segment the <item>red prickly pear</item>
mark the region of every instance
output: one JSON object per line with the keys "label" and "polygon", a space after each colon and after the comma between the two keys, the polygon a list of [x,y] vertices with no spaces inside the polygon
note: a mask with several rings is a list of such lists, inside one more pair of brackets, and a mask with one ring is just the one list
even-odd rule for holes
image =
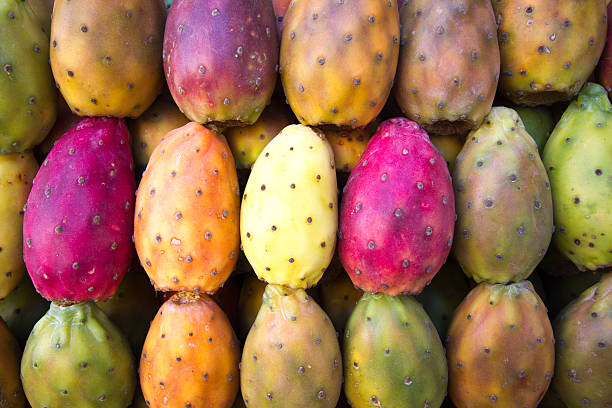
{"label": "red prickly pear", "polygon": [[401,293],[418,294],[435,275],[446,259],[451,248],[454,226],[454,196],[447,166],[443,157],[430,141],[426,132],[416,123],[403,118],[394,118],[383,123],[371,140],[346,185],[341,206],[339,242],[339,255],[354,284],[366,292],[381,292],[393,296]]}
{"label": "red prickly pear", "polygon": [[133,249],[130,239],[133,229],[133,216],[135,184],[131,151],[131,139],[124,121],[112,118],[87,118],[68,131],[55,145],[43,163],[34,181],[26,206],[23,230],[24,254],[25,263],[36,289],[47,299],[79,302],[89,300],[99,301],[108,299],[114,294],[129,266]]}

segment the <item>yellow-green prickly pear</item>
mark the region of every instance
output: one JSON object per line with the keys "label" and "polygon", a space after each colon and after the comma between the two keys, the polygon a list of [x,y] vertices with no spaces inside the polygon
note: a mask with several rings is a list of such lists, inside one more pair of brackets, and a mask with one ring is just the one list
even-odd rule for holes
{"label": "yellow-green prickly pear", "polygon": [[27,0],[27,2],[30,6],[38,18],[41,25],[44,31],[48,36],[50,31],[51,17],[54,1],[55,0]]}
{"label": "yellow-green prickly pear", "polygon": [[268,282],[296,288],[307,288],[317,284],[330,262],[334,251],[338,224],[337,199],[338,195],[333,150],[321,132],[302,125],[289,125],[267,145],[259,156],[254,165],[243,195],[240,224],[241,239],[245,254],[257,275]]}
{"label": "yellow-green prickly pear", "polygon": [[19,376],[19,368],[20,354],[19,345],[9,330],[5,322],[0,317],[0,363],[2,366],[2,370],[0,370],[0,407],[5,408],[23,408],[25,405],[25,398],[21,383]]}

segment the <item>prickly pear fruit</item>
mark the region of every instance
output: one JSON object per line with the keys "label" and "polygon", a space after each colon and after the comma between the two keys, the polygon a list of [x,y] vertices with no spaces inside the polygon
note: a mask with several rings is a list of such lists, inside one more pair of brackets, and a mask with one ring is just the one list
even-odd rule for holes
{"label": "prickly pear fruit", "polygon": [[51,40],[50,61],[56,82],[67,103],[76,114],[86,116],[138,117],[150,106],[161,91],[162,81],[162,67],[159,62],[161,58],[165,9],[161,0],[91,0],[84,2],[65,0],[55,0],[51,28]]}
{"label": "prickly pear fruit", "polygon": [[0,370],[0,405],[4,408],[21,408],[25,407],[25,398],[19,375],[20,355],[20,349],[16,340],[4,321],[0,317],[0,364],[2,364],[2,370]]}
{"label": "prickly pear fruit", "polygon": [[342,334],[346,324],[355,306],[361,297],[363,292],[355,287],[347,274],[340,265],[340,272],[335,278],[323,281],[319,287],[319,291],[321,296],[321,305],[331,319],[334,326],[339,333]]}
{"label": "prickly pear fruit", "polygon": [[21,363],[21,375],[26,396],[31,405],[37,407],[95,407],[103,403],[105,407],[122,408],[129,406],[133,398],[136,385],[136,372],[133,357],[128,342],[102,311],[92,301],[65,306],[53,301],[49,310],[35,326],[28,340]]}
{"label": "prickly pear fruit", "polygon": [[34,148],[34,153],[39,163],[42,163],[55,144],[60,138],[80,121],[84,118],[73,113],[61,95],[58,95],[58,106],[57,119],[53,127],[44,140]]}
{"label": "prickly pear fruit", "polygon": [[365,293],[357,304],[347,324],[344,337],[344,371],[345,379],[344,390],[352,408],[381,407],[422,407],[439,408],[446,395],[448,372],[444,350],[436,329],[421,305],[413,297],[404,295],[393,297],[383,294],[373,294]]}
{"label": "prickly pear fruit", "polygon": [[271,98],[277,80],[278,48],[278,37],[274,34],[275,26],[274,11],[270,0],[256,0],[236,2],[231,0],[175,0],[167,18],[164,42],[164,68],[168,85],[175,101],[189,119],[201,123],[220,122],[226,125],[243,125],[254,124]]}
{"label": "prickly pear fruit", "polygon": [[272,0],[275,15],[277,23],[278,32],[280,37],[282,30],[283,21],[291,0]]}
{"label": "prickly pear fruit", "polygon": [[495,406],[508,407],[536,407],[544,395],[550,383],[554,366],[554,341],[552,329],[544,304],[528,280],[510,285],[482,283],[474,288],[456,310],[448,330],[447,349],[449,368],[449,394],[457,408],[474,408]]}
{"label": "prickly pear fruit", "polygon": [[309,125],[319,125],[328,124],[363,128],[381,112],[390,93],[398,61],[399,47],[399,17],[396,0],[354,0],[345,2],[322,0],[296,0],[291,2],[283,23],[280,57],[281,79],[288,102],[301,123]]}
{"label": "prickly pear fruit", "polygon": [[351,129],[343,129],[336,127],[328,127],[323,130],[334,152],[334,158],[336,167],[338,171],[347,172],[351,172],[358,162],[366,148],[371,136],[369,132],[363,128]]}
{"label": "prickly pear fruit", "polygon": [[590,406],[597,407],[607,407],[612,405],[612,388],[610,384],[610,373],[612,373],[612,273],[608,273],[602,276],[601,281],[584,291],[580,297],[565,308],[556,319],[554,326],[557,339],[556,346],[556,360],[555,375],[551,386],[554,392],[559,395],[568,408],[574,408]]}
{"label": "prickly pear fruit", "polygon": [[542,153],[545,145],[554,127],[554,124],[551,111],[548,107],[544,106],[534,107],[518,106],[513,109],[519,114],[526,130],[536,143],[540,154]]}
{"label": "prickly pear fruit", "polygon": [[597,79],[600,84],[605,87],[610,97],[612,97],[612,19],[610,18],[612,15],[612,4],[608,4],[608,11],[607,34],[607,41],[604,50],[597,67]]}
{"label": "prickly pear fruit", "polygon": [[50,32],[51,17],[54,1],[55,0],[27,0],[27,2],[30,6],[37,17],[44,31],[48,36]]}
{"label": "prickly pear fruit", "polygon": [[384,122],[372,138],[344,188],[341,211],[339,238],[339,254],[343,265],[356,286],[367,292],[382,292],[392,296],[402,293],[417,294],[431,281],[446,259],[451,248],[454,224],[454,197],[448,169],[443,157],[431,143],[426,132],[416,123],[403,118],[395,118]]}
{"label": "prickly pear fruit", "polygon": [[23,223],[23,208],[32,187],[32,183],[38,169],[38,165],[31,151],[22,153],[0,154],[0,279],[0,299],[6,298],[22,279],[26,271],[23,259],[22,233]]}
{"label": "prickly pear fruit", "polygon": [[254,273],[250,273],[245,276],[241,290],[239,300],[238,333],[239,338],[242,342],[245,340],[254,322],[261,307],[263,294],[266,287],[266,283],[258,279]]}
{"label": "prickly pear fruit", "polygon": [[48,63],[49,47],[49,39],[41,30],[38,18],[26,2],[17,0],[1,0],[0,5],[0,73],[0,153],[19,152],[32,148],[43,140],[54,124],[57,113],[56,91]]}
{"label": "prickly pear fruit", "polygon": [[199,124],[193,122],[168,133],[152,154],[140,184],[137,196],[134,238],[139,258],[156,289],[163,291],[174,291],[189,290],[213,293],[228,279],[236,262],[239,244],[239,191],[234,159],[224,137],[211,131]]}
{"label": "prickly pear fruit", "polygon": [[253,164],[265,146],[287,126],[296,122],[291,111],[286,104],[274,101],[270,105],[266,107],[262,114],[256,122],[249,126],[230,128],[224,131],[233,154],[238,168],[249,169]]}
{"label": "prickly pear fruit", "polygon": [[411,119],[419,123],[429,132],[435,134],[457,134],[466,132],[479,126],[492,107],[500,72],[500,59],[495,20],[490,0],[439,0],[434,2],[427,0],[411,0],[401,10],[401,21],[402,25],[400,55],[395,91],[395,97],[403,112]]}
{"label": "prickly pear fruit", "polygon": [[587,289],[599,281],[602,276],[602,272],[596,272],[587,271],[575,274],[559,277],[554,277],[543,274],[543,279],[548,298],[546,303],[550,317],[554,318],[558,315],[560,311],[572,301],[576,299]]}
{"label": "prickly pear fruit", "polygon": [[286,288],[279,285],[268,285],[265,290],[262,305],[244,346],[241,363],[241,391],[246,406],[254,408],[265,407],[290,407],[294,408],[319,407],[335,408],[340,394],[342,381],[342,358],[335,330],[328,316],[304,290]]}
{"label": "prickly pear fruit", "polygon": [[463,145],[462,141],[464,140],[464,137],[460,135],[430,135],[430,140],[433,145],[438,149],[444,158],[451,173],[453,171],[456,158],[460,152]]}
{"label": "prickly pear fruit", "polygon": [[524,279],[531,274],[545,254],[551,239],[553,227],[551,193],[547,174],[537,151],[536,143],[526,131],[518,114],[512,108],[494,107],[481,126],[469,134],[466,142],[456,161],[453,176],[456,198],[457,220],[453,253],[466,274],[477,282],[484,281],[502,283]]}
{"label": "prickly pear fruit", "polygon": [[125,124],[121,119],[105,118],[87,118],[68,131],[53,147],[37,174],[27,201],[23,225],[24,258],[28,271],[37,290],[48,300],[68,300],[76,302],[87,300],[106,300],[113,295],[129,266],[133,250],[130,239],[133,228],[133,216],[135,184],[132,158],[130,150],[131,140]]}
{"label": "prickly pear fruit", "polygon": [[258,277],[270,283],[279,284],[295,288],[307,288],[317,284],[330,262],[335,248],[338,222],[337,201],[337,186],[333,152],[323,133],[303,125],[289,125],[264,148],[254,165],[243,195],[240,230],[244,252]]}
{"label": "prickly pear fruit", "polygon": [[7,297],[0,301],[0,316],[6,323],[10,330],[16,337],[21,347],[25,346],[29,335],[37,321],[49,310],[49,302],[37,294],[29,277],[26,276],[12,292]]}
{"label": "prickly pear fruit", "polygon": [[581,270],[594,270],[612,265],[612,208],[609,204],[612,200],[612,185],[609,180],[612,175],[612,139],[609,134],[612,124],[612,106],[605,90],[597,84],[589,83],[581,92],[576,100],[571,103],[554,129],[544,150],[543,160],[548,172],[552,189],[554,208],[555,231],[553,241],[557,248]]}
{"label": "prickly pear fruit", "polygon": [[500,84],[503,95],[516,103],[530,106],[551,104],[558,101],[570,100],[578,93],[595,67],[603,49],[606,36],[606,11],[608,0],[593,0],[577,3],[573,0],[542,0],[535,2],[531,0],[494,0],[492,2],[498,25],[498,34],[501,56],[501,75]]}
{"label": "prickly pear fruit", "polygon": [[179,110],[169,94],[163,93],[147,111],[136,119],[128,121],[128,127],[133,139],[133,146],[134,160],[137,166],[142,169],[146,168],[149,159],[153,151],[167,133],[182,126],[186,125],[189,121]]}
{"label": "prickly pear fruit", "polygon": [[141,385],[147,406],[156,407],[168,406],[175,407],[209,407],[230,408],[235,398],[239,384],[239,344],[232,328],[225,314],[213,300],[206,295],[193,292],[182,292],[174,295],[164,303],[152,323],[144,346],[140,364],[140,375]]}

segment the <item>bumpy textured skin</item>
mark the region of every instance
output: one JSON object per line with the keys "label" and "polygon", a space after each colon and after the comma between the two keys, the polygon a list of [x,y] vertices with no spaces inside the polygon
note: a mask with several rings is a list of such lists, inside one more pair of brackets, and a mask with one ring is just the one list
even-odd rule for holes
{"label": "bumpy textured skin", "polygon": [[[605,87],[609,95],[612,97],[612,19],[608,18],[607,41],[604,50],[597,67],[597,80],[601,85]],[[608,17],[612,16],[612,2],[608,7]]]}
{"label": "bumpy textured skin", "polygon": [[278,49],[278,38],[275,34],[274,11],[270,0],[256,0],[236,2],[231,0],[175,0],[168,15],[164,40],[163,62],[166,79],[174,100],[189,119],[200,123],[221,122],[226,125],[245,125],[254,123],[270,100],[277,81]]}
{"label": "bumpy textured skin", "polygon": [[430,135],[430,140],[433,145],[438,149],[444,158],[451,174],[454,168],[456,158],[462,149],[464,137],[461,135]]}
{"label": "bumpy textured skin", "polygon": [[253,124],[249,126],[228,128],[224,132],[235,159],[237,167],[243,169],[250,169],[265,146],[287,126],[296,122],[290,108],[283,102],[274,100],[271,104],[267,106],[257,121]]}
{"label": "bumpy textured skin", "polygon": [[49,39],[42,31],[37,17],[27,3],[17,0],[1,0],[0,5],[0,76],[0,154],[23,151],[32,148],[43,140],[54,124],[57,113],[56,91],[48,63]]}
{"label": "bumpy textured skin", "polygon": [[175,291],[190,290],[214,293],[228,278],[236,262],[239,243],[239,191],[234,159],[224,137],[209,130],[199,124],[192,122],[169,133],[154,151],[141,181],[137,194],[134,238],[140,261],[156,289],[163,291]]}
{"label": "bumpy textured skin", "polygon": [[288,102],[301,123],[309,125],[331,124],[352,127],[364,127],[380,113],[390,93],[398,61],[399,47],[399,16],[395,0],[354,0],[348,1],[306,0],[295,0],[290,3],[283,25],[280,56],[281,79]]}
{"label": "bumpy textured skin", "polygon": [[37,290],[48,300],[70,300],[76,302],[87,300],[106,300],[113,295],[129,266],[133,250],[131,239],[133,228],[134,194],[135,186],[133,162],[130,150],[132,140],[122,119],[104,118],[86,118],[66,133],[55,145],[45,160],[36,176],[26,204],[23,226],[24,257],[27,269]]}
{"label": "bumpy textured skin", "polygon": [[540,154],[542,154],[545,145],[553,129],[555,124],[553,121],[551,110],[545,106],[534,107],[518,106],[513,108],[519,115],[527,132],[529,133],[536,143]]}
{"label": "bumpy textured skin", "polygon": [[271,407],[276,408],[307,408],[314,407],[335,408],[340,394],[342,381],[342,358],[335,330],[328,316],[304,290],[287,288],[277,285],[268,285],[265,290],[261,308],[245,343],[241,363],[241,388],[243,400],[247,408]]}
{"label": "bumpy textured skin", "polygon": [[232,328],[225,314],[210,297],[192,292],[184,292],[175,295],[165,302],[152,323],[144,346],[140,364],[140,381],[147,406],[154,408],[166,406],[175,407],[203,407],[226,408],[231,407],[238,391],[239,383],[239,344]]}
{"label": "bumpy textured skin", "polygon": [[457,220],[453,253],[466,274],[477,282],[483,281],[503,283],[525,279],[543,258],[549,245],[553,230],[551,192],[547,174],[537,151],[536,143],[526,131],[520,118],[514,110],[508,108],[494,107],[481,126],[469,134],[466,142],[456,161],[453,176],[456,199]]}
{"label": "bumpy textured skin", "polygon": [[413,0],[406,3],[401,10],[401,44],[398,70],[396,78],[395,97],[403,112],[411,119],[419,123],[429,132],[435,134],[456,134],[466,132],[479,126],[492,107],[500,72],[500,59],[494,15],[490,0],[445,0],[432,2],[428,0]]}
{"label": "bumpy textured skin", "polygon": [[161,91],[162,81],[162,67],[159,61],[161,57],[165,11],[162,0],[93,0],[87,1],[55,0],[54,5],[51,32],[51,48],[50,57],[53,74],[61,92],[71,109],[80,116],[138,117],[152,104]]}
{"label": "bumpy textured skin", "polygon": [[361,297],[363,292],[354,286],[346,272],[341,268],[337,277],[325,281],[320,284],[319,289],[321,300],[321,305],[331,319],[334,326],[340,335],[343,333],[346,324],[355,306]]}
{"label": "bumpy textured skin", "polygon": [[21,374],[25,393],[31,405],[38,407],[55,407],[59,406],[68,408],[105,406],[115,408],[124,408],[130,405],[134,395],[136,384],[136,372],[133,356],[127,341],[101,310],[92,301],[66,306],[52,303],[48,312],[35,326],[28,340],[21,362]]}
{"label": "bumpy textured skin", "polygon": [[58,106],[57,119],[53,127],[44,140],[34,148],[34,153],[39,163],[42,163],[57,141],[83,118],[73,113],[61,95],[58,95]]}
{"label": "bumpy textured skin", "polygon": [[25,408],[25,397],[19,376],[20,370],[20,348],[15,338],[4,321],[0,317],[0,364],[2,364],[2,370],[0,370],[0,406],[4,408]]}
{"label": "bumpy textured skin", "polygon": [[352,408],[381,407],[422,407],[439,408],[446,394],[448,381],[448,371],[443,346],[433,324],[421,305],[412,296],[399,296],[393,297],[383,294],[371,294],[365,293],[357,304],[347,324],[344,337],[344,372],[345,378],[344,391]]}
{"label": "bumpy textured skin", "polygon": [[416,123],[403,118],[396,118],[385,121],[373,136],[355,169],[351,173],[344,190],[341,208],[339,239],[339,255],[343,265],[356,286],[367,292],[382,292],[392,296],[402,293],[418,294],[435,275],[446,259],[451,248],[454,224],[454,196],[447,166],[441,154],[431,143],[426,132]]}
{"label": "bumpy textured skin", "polygon": [[55,0],[27,0],[27,2],[30,6],[35,14],[38,18],[39,22],[43,29],[48,36],[50,32],[51,17],[54,1]]}
{"label": "bumpy textured skin", "polygon": [[606,36],[607,19],[606,14],[608,0],[590,0],[577,2],[573,0],[492,0],[498,26],[498,34],[501,56],[501,74],[500,85],[502,94],[516,103],[532,106],[569,100],[577,94],[595,67],[603,49]]}
{"label": "bumpy textured skin", "polygon": [[136,166],[142,169],[146,168],[149,158],[154,150],[168,132],[186,125],[189,121],[180,111],[168,93],[163,93],[147,111],[136,119],[128,121],[128,127],[133,139],[133,153]]}
{"label": "bumpy textured skin", "polygon": [[447,347],[450,380],[449,385],[450,397],[457,408],[502,407],[536,407],[548,388],[554,369],[554,341],[552,328],[546,312],[546,308],[528,280],[509,285],[482,283],[474,288],[456,310],[448,330]]}
{"label": "bumpy textured skin", "polygon": [[578,274],[564,276],[560,278],[546,275],[542,275],[543,280],[547,295],[546,304],[548,309],[549,315],[553,318],[557,317],[559,312],[572,301],[576,299],[587,289],[599,281],[602,276],[602,272],[596,272],[586,271]]}
{"label": "bumpy textured skin", "polygon": [[11,331],[16,337],[21,347],[24,347],[32,329],[38,321],[49,310],[49,302],[37,294],[29,277],[25,277],[13,291],[7,297],[0,301],[0,316],[6,323]]}
{"label": "bumpy textured skin", "polygon": [[543,158],[551,183],[554,207],[554,217],[556,230],[553,236],[553,242],[561,252],[573,262],[581,270],[594,270],[612,265],[612,206],[606,203],[612,202],[612,185],[609,180],[612,175],[612,139],[610,133],[612,126],[612,106],[604,89],[598,85],[589,83],[565,112],[553,131],[544,151]]}
{"label": "bumpy textured skin", "polygon": [[267,285],[264,281],[259,280],[255,274],[251,273],[245,275],[240,294],[239,301],[238,330],[238,336],[241,341],[245,340],[254,322],[261,307],[263,294]]}
{"label": "bumpy textured skin", "polygon": [[467,280],[460,267],[454,259],[449,258],[432,281],[416,298],[422,305],[434,324],[442,340],[446,339],[447,330],[454,312],[457,307],[463,300],[470,290],[469,281]]}
{"label": "bumpy textured skin", "polygon": [[551,388],[569,408],[579,408],[587,406],[598,407],[607,407],[612,405],[612,387],[610,387],[610,375],[612,368],[612,273],[603,274],[601,281],[584,291],[578,299],[568,305],[560,314],[555,321],[554,328],[557,339],[556,348],[556,361],[555,374]]}
{"label": "bumpy textured skin", "polygon": [[335,248],[338,223],[337,186],[333,150],[323,134],[304,125],[289,125],[265,147],[255,163],[245,189],[241,206],[240,231],[244,252],[258,277],[270,283],[279,284],[295,288],[307,288],[317,284],[330,262]]}
{"label": "bumpy textured skin", "polygon": [[344,129],[329,126],[323,129],[327,139],[331,145],[334,152],[334,158],[336,167],[338,171],[350,173],[357,164],[363,153],[371,137],[371,133],[362,128],[352,129]]}
{"label": "bumpy textured skin", "polygon": [[23,259],[23,242],[22,238],[23,220],[23,207],[28,197],[35,176],[38,169],[38,164],[31,152],[25,152],[0,155],[0,282],[0,299],[6,298],[19,283],[24,276],[26,271]]}

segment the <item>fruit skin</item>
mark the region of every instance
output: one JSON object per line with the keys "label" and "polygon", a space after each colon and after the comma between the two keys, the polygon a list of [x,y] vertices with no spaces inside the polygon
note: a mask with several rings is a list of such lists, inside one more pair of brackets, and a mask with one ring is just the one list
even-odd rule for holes
{"label": "fruit skin", "polygon": [[224,137],[194,122],[168,133],[152,154],[137,192],[134,239],[140,261],[156,289],[163,291],[182,291],[187,290],[214,293],[227,280],[235,265],[239,248],[239,195],[238,182],[232,154]]}
{"label": "fruit skin", "polygon": [[55,144],[60,138],[80,121],[84,118],[73,113],[61,95],[58,95],[58,108],[57,119],[53,127],[44,140],[34,148],[34,154],[39,163],[42,163]]}
{"label": "fruit skin", "polygon": [[48,36],[50,32],[51,17],[54,1],[55,0],[27,0],[27,2],[30,6],[37,17],[44,31]]}
{"label": "fruit skin", "polygon": [[53,302],[49,310],[35,326],[28,340],[21,362],[21,375],[26,396],[32,406],[60,406],[69,408],[73,407],[98,406],[102,400],[106,407],[121,408],[129,406],[133,398],[136,385],[136,373],[133,357],[128,342],[102,311],[92,301],[66,306]]}
{"label": "fruit skin", "polygon": [[364,292],[355,287],[347,274],[340,265],[340,270],[338,276],[330,280],[326,280],[320,284],[319,289],[321,297],[321,306],[330,317],[334,326],[340,335],[343,333],[346,324],[355,306]]}
{"label": "fruit skin", "polygon": [[173,97],[177,104],[189,119],[200,123],[219,122],[229,126],[254,124],[271,98],[277,80],[278,48],[278,37],[274,34],[275,26],[274,11],[270,0],[256,0],[236,2],[231,0],[175,0],[167,18],[164,45],[163,61],[167,82]]}
{"label": "fruit skin", "polygon": [[545,145],[554,127],[554,124],[551,111],[548,107],[544,106],[534,107],[518,106],[513,108],[519,115],[527,132],[532,136],[537,145],[539,153],[542,154]]}
{"label": "fruit skin", "polygon": [[36,289],[44,297],[50,300],[69,300],[74,302],[106,300],[114,294],[130,264],[133,249],[130,239],[133,229],[133,216],[135,184],[132,158],[130,150],[131,139],[123,120],[110,118],[86,118],[66,133],[53,147],[37,174],[27,201],[23,225],[23,243],[25,264]]}
{"label": "fruit skin", "polygon": [[240,294],[239,299],[238,332],[238,336],[241,341],[245,340],[254,322],[261,307],[263,294],[267,285],[264,281],[259,280],[253,272],[245,275]]}
{"label": "fruit skin", "polygon": [[457,134],[466,132],[479,126],[492,107],[500,72],[500,59],[495,20],[490,0],[470,0],[466,1],[444,0],[433,2],[426,0],[413,0],[405,4],[401,11],[401,22],[402,26],[399,64],[394,91],[396,100],[407,117],[421,124],[430,134]]}
{"label": "fruit skin", "polygon": [[546,308],[528,280],[510,285],[482,283],[474,288],[456,310],[448,330],[447,349],[449,368],[449,395],[457,408],[467,408],[490,407],[493,402],[496,407],[535,407],[543,397],[550,383],[554,366],[554,341],[552,328],[546,312]]}
{"label": "fruit skin", "polygon": [[1,0],[0,5],[0,55],[2,55],[0,81],[0,154],[25,151],[32,148],[44,139],[53,126],[57,113],[56,91],[50,69],[48,65],[49,39],[41,30],[38,18],[27,3],[17,0]]}
{"label": "fruit skin", "polygon": [[225,314],[209,296],[192,292],[183,292],[174,295],[163,304],[152,323],[144,346],[140,364],[140,375],[141,385],[147,406],[154,408],[163,406],[182,407],[189,405],[195,407],[212,407],[227,408],[231,407],[238,391],[239,379],[239,343]]}
{"label": "fruit skin", "polygon": [[415,123],[404,118],[395,118],[383,122],[370,141],[358,164],[352,172],[344,189],[340,213],[339,254],[342,264],[356,286],[367,292],[381,292],[393,296],[400,294],[418,294],[436,274],[448,256],[452,242],[455,214],[454,197],[448,169],[443,157],[431,143],[426,132]]}
{"label": "fruit skin", "polygon": [[319,281],[330,262],[335,248],[338,222],[337,201],[337,186],[333,150],[321,132],[303,125],[289,125],[266,146],[254,164],[243,195],[240,223],[242,246],[246,256],[258,277],[270,283],[305,289],[315,285]]}
{"label": "fruit skin", "polygon": [[276,19],[278,32],[280,37],[282,30],[282,28],[284,17],[290,4],[291,0],[272,0],[272,2]]}
{"label": "fruit skin", "polygon": [[168,132],[186,125],[189,121],[179,110],[169,94],[164,92],[147,111],[137,118],[127,122],[130,133],[133,139],[133,147],[132,149],[135,163],[138,168],[144,169],[153,151]]}
{"label": "fruit skin", "polygon": [[344,129],[329,126],[323,129],[327,139],[331,145],[334,152],[334,159],[337,170],[341,172],[351,172],[357,164],[365,149],[371,137],[371,133],[362,128],[352,129]]}
{"label": "fruit skin", "polygon": [[291,289],[277,285],[268,285],[265,290],[262,305],[244,345],[241,363],[241,391],[246,407],[283,407],[304,408],[313,406],[335,408],[340,394],[342,381],[342,358],[335,330],[328,316],[303,289]]}
{"label": "fruit skin", "polygon": [[398,61],[399,47],[399,16],[395,0],[353,0],[349,2],[332,2],[325,0],[296,0],[291,2],[284,19],[280,55],[281,80],[288,102],[300,122],[307,125],[334,124],[353,128],[366,126],[381,112],[390,93]]}
{"label": "fruit skin", "polygon": [[540,105],[549,105],[558,101],[570,100],[578,93],[595,67],[603,49],[606,36],[606,16],[607,0],[590,0],[577,3],[572,0],[542,0],[535,3],[530,0],[496,0],[492,2],[498,25],[498,34],[501,56],[501,76],[500,83],[501,93],[515,103],[531,106]]}
{"label": "fruit skin", "polygon": [[9,330],[5,322],[0,317],[0,362],[2,365],[2,370],[0,370],[0,405],[4,408],[21,408],[25,407],[25,397],[19,376],[20,368],[20,349],[16,340]]}
{"label": "fruit skin", "polygon": [[34,178],[38,169],[38,165],[31,151],[21,153],[16,153],[0,155],[0,226],[0,274],[0,299],[6,298],[24,277],[26,271],[23,259],[22,234],[23,222],[23,207],[30,192]]}
{"label": "fruit skin", "polygon": [[448,373],[444,349],[434,326],[421,305],[411,296],[397,296],[393,297],[383,294],[373,294],[365,293],[356,306],[347,324],[344,337],[344,371],[345,379],[344,390],[350,405],[354,408],[376,407],[422,407],[439,408],[446,394]]}
{"label": "fruit skin", "polygon": [[572,102],[553,131],[544,149],[543,160],[549,175],[552,190],[556,231],[553,236],[553,244],[581,270],[594,270],[612,265],[612,236],[610,229],[612,222],[612,208],[609,204],[612,200],[612,185],[609,180],[612,173],[612,140],[610,136],[610,126],[612,126],[612,105],[604,88],[596,84],[590,83],[581,91],[576,101]]}
{"label": "fruit skin", "polygon": [[287,104],[274,100],[271,104],[267,106],[257,121],[253,124],[249,126],[228,128],[224,132],[236,162],[236,166],[241,169],[250,169],[265,146],[287,126],[295,123],[295,119]]}
{"label": "fruit skin", "polygon": [[[605,87],[610,97],[612,97],[612,22],[610,18],[608,18],[607,33],[607,41],[602,55],[597,66],[597,80],[601,85]],[[612,4],[609,3],[607,13],[608,17],[612,17]]]}
{"label": "fruit skin", "polygon": [[149,108],[162,89],[162,67],[159,61],[161,57],[165,9],[162,0],[91,0],[83,3],[67,0],[55,0],[51,28],[51,41],[50,60],[55,79],[61,92],[71,109],[80,116],[95,116],[138,117]]}
{"label": "fruit skin", "polygon": [[506,283],[510,281],[519,281],[529,276],[544,256],[549,245],[553,229],[552,206],[549,180],[533,139],[526,131],[518,114],[512,108],[494,107],[481,126],[469,134],[466,142],[456,161],[453,176],[455,189],[457,218],[453,253],[466,274],[477,282]]}
{"label": "fruit skin", "polygon": [[603,274],[601,281],[584,291],[579,298],[568,305],[560,314],[555,321],[554,328],[557,339],[556,348],[556,363],[555,374],[551,388],[569,408],[589,406],[598,407],[605,407],[612,404],[612,389],[610,385],[610,372],[612,372],[612,315],[612,273]]}
{"label": "fruit skin", "polygon": [[450,172],[452,172],[454,168],[456,158],[460,152],[463,146],[463,142],[465,138],[464,135],[430,135],[430,140],[433,145],[438,149],[444,158],[446,162]]}

